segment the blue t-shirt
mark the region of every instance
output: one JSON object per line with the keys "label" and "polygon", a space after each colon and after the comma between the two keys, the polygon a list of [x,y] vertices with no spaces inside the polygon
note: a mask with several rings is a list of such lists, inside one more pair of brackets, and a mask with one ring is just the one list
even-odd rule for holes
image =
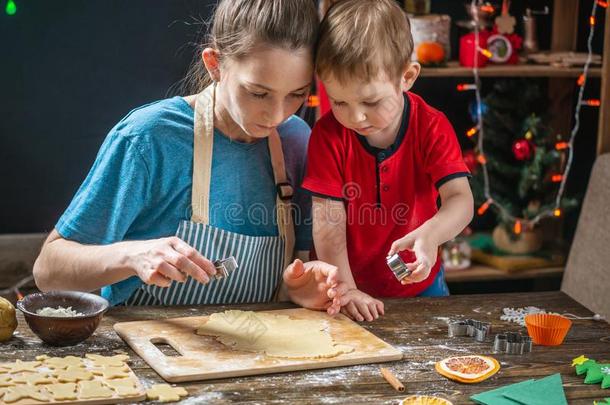
{"label": "blue t-shirt", "polygon": [[[88,175],[56,225],[56,229],[63,238],[86,244],[108,244],[125,240],[148,240],[175,235],[179,222],[191,217],[194,111],[182,97],[174,97],[143,106],[132,111],[115,126],[107,136]],[[210,195],[210,225],[237,233],[254,236],[278,236],[275,207],[276,191],[267,139],[246,143],[233,141],[215,129],[214,138]],[[311,249],[311,198],[299,188],[303,175],[310,129],[306,122],[293,115],[278,127],[284,153],[287,176],[294,189],[296,250],[307,250]],[[132,278],[102,289],[102,294],[114,304],[122,303],[142,284],[138,277]]]}

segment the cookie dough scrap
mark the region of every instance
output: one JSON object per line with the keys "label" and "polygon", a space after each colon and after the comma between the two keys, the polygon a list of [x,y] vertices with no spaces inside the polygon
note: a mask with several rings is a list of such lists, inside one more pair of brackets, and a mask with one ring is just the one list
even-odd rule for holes
{"label": "cookie dough scrap", "polygon": [[114,390],[118,395],[122,397],[126,397],[135,396],[140,394],[140,390],[136,386],[136,381],[131,378],[120,378],[122,379],[117,379],[106,381],[105,380],[105,384]]}
{"label": "cookie dough scrap", "polygon": [[55,384],[47,385],[45,387],[55,401],[73,400],[77,400],[77,394],[76,389],[77,385],[74,383],[59,383]]}
{"label": "cookie dough scrap", "polygon": [[110,398],[114,396],[114,391],[106,386],[100,381],[95,380],[93,381],[82,381],[78,383],[79,390],[78,397],[80,399],[103,398]]}
{"label": "cookie dough scrap", "polygon": [[80,367],[75,367],[71,366],[64,370],[55,370],[54,372],[59,382],[65,383],[72,382],[76,382],[85,380],[89,380],[93,379],[93,373],[87,370]]}
{"label": "cookie dough scrap", "polygon": [[115,367],[107,366],[97,369],[92,369],[93,374],[97,375],[101,375],[105,380],[109,380],[117,378],[124,378],[130,376],[129,369],[125,364],[121,367]]}
{"label": "cookie dough scrap", "polygon": [[19,385],[8,388],[6,391],[2,400],[6,403],[11,403],[16,402],[22,399],[32,399],[43,402],[47,402],[51,399],[45,393],[41,392],[39,388],[33,386],[27,385]]}
{"label": "cookie dough scrap", "polygon": [[81,358],[73,356],[59,357],[52,357],[44,356],[45,358],[42,356],[35,358],[42,361],[44,365],[52,369],[66,369],[69,367],[83,367],[85,366]]}
{"label": "cookie dough scrap", "polygon": [[15,363],[10,364],[9,372],[14,374],[21,372],[31,372],[36,373],[38,372],[37,368],[41,365],[41,361],[26,361],[16,360]]}
{"label": "cookie dough scrap", "polygon": [[289,316],[270,313],[234,310],[230,310],[220,313],[212,314],[206,323],[196,330],[196,334],[216,336],[217,341],[235,350],[267,354],[266,356],[293,359],[320,358],[329,358],[354,351],[353,347],[335,343],[327,329],[329,324],[323,320],[294,319]]}
{"label": "cookie dough scrap", "polygon": [[146,393],[148,399],[153,400],[157,400],[160,402],[174,402],[179,401],[182,396],[188,396],[188,391],[181,387],[173,387],[167,384],[155,384],[148,389]]}
{"label": "cookie dough scrap", "polygon": [[23,373],[19,375],[13,376],[12,381],[16,384],[28,384],[32,386],[43,384],[48,384],[53,383],[56,381],[45,373]]}
{"label": "cookie dough scrap", "polygon": [[123,355],[105,356],[94,354],[86,354],[86,358],[92,361],[94,366],[97,367],[109,366],[114,367],[120,367],[124,365],[129,359],[129,355]]}

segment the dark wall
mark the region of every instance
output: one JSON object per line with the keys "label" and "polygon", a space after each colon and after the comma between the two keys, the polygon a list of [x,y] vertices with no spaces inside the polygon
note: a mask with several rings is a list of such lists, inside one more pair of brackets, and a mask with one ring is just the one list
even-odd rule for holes
{"label": "dark wall", "polygon": [[52,228],[86,175],[107,132],[132,108],[165,97],[170,87],[184,76],[192,57],[192,49],[187,43],[194,41],[200,26],[196,21],[208,18],[216,1],[188,0],[102,0],[33,1],[15,0],[19,8],[15,16],[0,15],[0,215],[0,233],[48,231]]}
{"label": "dark wall", "polygon": [[[15,16],[0,15],[0,233],[43,232],[52,228],[86,175],[108,130],[132,108],[167,96],[171,86],[183,78],[194,52],[189,43],[195,41],[203,19],[207,20],[216,1],[212,0],[96,0],[36,1],[16,0],[19,10]],[[472,95],[452,91],[462,79],[420,79],[414,88],[431,104],[446,113],[460,135],[470,127],[467,110]],[[594,153],[597,124],[596,111],[586,110],[583,121],[584,127],[577,145],[577,161],[570,188],[575,192],[584,191]],[[454,21],[466,18],[462,0],[433,0],[433,12],[451,14]],[[549,47],[551,16],[539,17],[539,38],[542,47]],[[514,0],[512,4],[513,15],[520,16],[526,5],[536,7],[553,2]],[[586,21],[592,0],[582,1],[581,21]],[[457,55],[458,29],[453,25],[453,54]],[[595,80],[587,97],[599,97]],[[579,47],[583,50],[586,31],[580,32]],[[597,53],[602,49],[599,33],[596,42]],[[462,138],[465,147],[469,141]]]}

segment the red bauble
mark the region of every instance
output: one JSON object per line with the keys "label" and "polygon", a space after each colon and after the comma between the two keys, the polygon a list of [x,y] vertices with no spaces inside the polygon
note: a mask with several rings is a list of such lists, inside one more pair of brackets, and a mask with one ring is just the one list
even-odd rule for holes
{"label": "red bauble", "polygon": [[529,140],[522,139],[514,142],[512,146],[512,150],[514,155],[517,160],[521,161],[530,160],[533,156],[535,152],[535,145]]}
{"label": "red bauble", "polygon": [[471,173],[474,174],[476,173],[478,167],[477,154],[472,150],[468,150],[463,154],[463,158],[464,162],[468,168]]}

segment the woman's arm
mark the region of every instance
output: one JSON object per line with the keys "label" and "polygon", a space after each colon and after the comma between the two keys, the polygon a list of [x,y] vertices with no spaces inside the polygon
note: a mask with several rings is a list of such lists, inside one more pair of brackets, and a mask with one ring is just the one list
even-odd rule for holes
{"label": "woman's arm", "polygon": [[33,272],[37,286],[41,291],[56,290],[92,291],[136,275],[145,283],[165,287],[169,286],[172,280],[183,282],[188,274],[203,284],[209,282],[209,277],[217,272],[212,263],[183,241],[176,237],[172,237],[141,241],[127,241],[106,245],[86,245],[65,239],[54,229],[45,242],[34,266]]}

